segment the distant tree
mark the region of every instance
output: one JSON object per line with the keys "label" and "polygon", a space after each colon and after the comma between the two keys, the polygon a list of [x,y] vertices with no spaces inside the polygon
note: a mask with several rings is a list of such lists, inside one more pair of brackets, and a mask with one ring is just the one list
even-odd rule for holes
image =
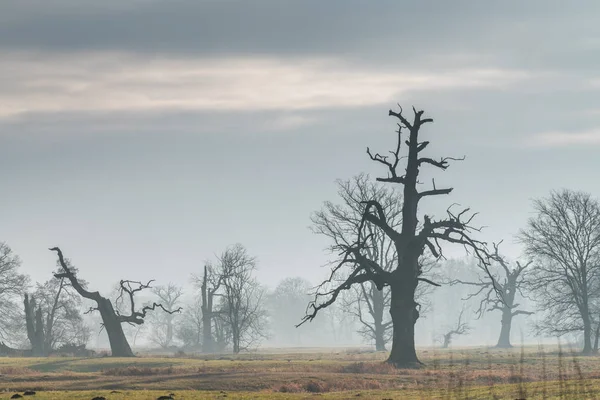
{"label": "distant tree", "polygon": [[202,299],[197,295],[192,301],[186,304],[182,315],[175,331],[175,335],[183,344],[184,348],[196,350],[202,348],[203,340],[203,326],[204,324],[202,310]]}
{"label": "distant tree", "polygon": [[448,348],[452,341],[454,337],[467,334],[471,329],[471,328],[464,318],[464,307],[460,313],[457,320],[456,324],[452,326],[447,328],[446,332],[442,336],[442,348]]}
{"label": "distant tree", "polygon": [[29,278],[24,274],[20,273],[21,261],[20,259],[5,242],[0,242],[0,343],[7,342],[11,344],[15,344],[19,331],[22,332],[23,320],[22,308],[20,302],[29,282]]}
{"label": "distant tree", "polygon": [[231,333],[233,352],[238,353],[257,344],[266,337],[266,313],[264,307],[264,290],[252,275],[256,269],[256,259],[250,256],[245,248],[240,244],[236,244],[227,248],[219,258],[219,274],[222,278],[223,291],[220,301],[219,317],[229,329]]}
{"label": "distant tree", "polygon": [[[424,214],[421,224],[418,213],[420,201],[427,197],[450,194],[451,188],[438,189],[435,185],[429,190],[418,191],[420,168],[427,166],[445,170],[452,158],[435,159],[419,156],[431,142],[418,140],[422,127],[434,120],[422,117],[424,112],[413,108],[414,117],[411,123],[403,114],[402,108],[398,113],[390,110],[388,114],[400,120],[396,144],[389,157],[367,151],[371,160],[386,167],[389,175],[377,181],[398,184],[403,186],[402,220],[400,228],[391,225],[383,205],[375,199],[370,199],[363,204],[362,216],[358,232],[354,240],[339,243],[336,250],[343,254],[341,261],[333,267],[329,279],[324,281],[303,323],[313,319],[319,311],[333,304],[342,292],[362,283],[373,282],[379,291],[389,286],[391,292],[390,309],[393,328],[392,346],[388,362],[398,367],[417,367],[421,365],[416,355],[414,326],[420,315],[419,308],[415,295],[419,282],[440,286],[424,276],[420,260],[426,250],[436,259],[442,256],[442,243],[461,244],[485,262],[486,245],[470,236],[474,229],[470,224],[474,216],[467,216],[468,209],[455,213],[449,208],[445,219],[435,220]],[[371,232],[381,231],[392,241],[398,256],[393,269],[387,270],[369,255]],[[400,152],[403,142],[407,148],[407,157],[400,156]],[[399,168],[401,159],[406,159],[406,168]],[[409,137],[404,141],[402,135],[405,129]],[[345,270],[346,265],[352,269],[349,273]]]}
{"label": "distant tree", "polygon": [[167,286],[157,286],[152,289],[152,293],[156,296],[157,300],[167,312],[163,313],[153,314],[149,320],[151,327],[150,340],[156,344],[163,348],[167,348],[172,345],[174,336],[174,328],[175,316],[174,311],[179,308],[180,303],[180,299],[183,294],[183,288],[170,282]]}
{"label": "distant tree", "polygon": [[[202,276],[191,275],[196,287],[200,289],[200,303],[202,319],[202,349],[204,353],[210,353],[216,351],[218,347],[222,347],[224,338],[222,328],[216,325],[216,320],[217,313],[214,309],[215,305],[215,298],[219,296],[219,291],[221,287],[224,276],[217,271],[211,262],[207,262],[204,267]],[[215,339],[216,334],[218,337],[219,346],[217,346]]]}
{"label": "distant tree", "polygon": [[152,280],[145,284],[136,281],[124,280],[120,280],[120,293],[115,302],[117,303],[126,298],[129,304],[129,315],[124,315],[116,311],[111,301],[99,294],[99,292],[91,292],[82,286],[75,274],[70,268],[64,257],[62,251],[57,247],[49,249],[56,252],[63,272],[54,275],[57,279],[66,278],[70,281],[71,285],[80,296],[95,302],[96,306],[90,309],[90,311],[99,311],[103,322],[103,326],[107,333],[110,342],[111,352],[113,357],[134,357],[133,353],[122,328],[122,323],[128,323],[138,325],[143,324],[148,312],[159,308],[168,313],[180,312],[181,309],[171,311],[167,311],[161,304],[155,303],[149,306],[142,307],[141,310],[136,311],[135,300],[136,293],[149,288]]}
{"label": "distant tree", "polygon": [[511,348],[510,335],[513,318],[519,315],[530,315],[534,312],[519,309],[522,305],[515,300],[518,292],[522,297],[526,297],[523,292],[525,285],[525,272],[532,262],[522,264],[517,261],[515,267],[511,267],[509,262],[498,251],[498,245],[494,245],[495,250],[491,257],[491,265],[487,270],[475,259],[481,271],[477,281],[470,281],[455,279],[450,282],[451,285],[460,284],[475,287],[476,291],[469,294],[464,300],[479,298],[480,302],[477,312],[477,318],[481,318],[484,313],[497,310],[501,312],[501,328],[496,348]]}
{"label": "distant tree", "polygon": [[535,263],[527,280],[529,290],[538,302],[543,317],[541,322],[537,327],[539,332],[552,334],[560,336],[575,332],[583,332],[583,354],[593,353],[592,343],[594,314],[599,314],[598,305],[600,293],[600,203],[589,194],[579,191],[562,190],[553,192],[546,198],[534,200],[535,216],[529,219],[527,227],[519,233],[520,242],[525,246],[525,253],[534,259]]}
{"label": "distant tree", "polygon": [[[79,346],[86,345],[90,337],[90,330],[84,321],[81,311],[82,305],[81,297],[75,291],[66,277],[59,278],[55,277],[43,283],[38,283],[35,291],[32,295],[25,298],[25,306],[28,334],[34,353],[39,353],[45,355],[62,346]],[[68,260],[64,261],[76,275],[77,269],[71,266]],[[80,279],[80,283],[84,288],[88,284]],[[59,274],[60,270],[54,273]]]}
{"label": "distant tree", "polygon": [[307,333],[295,328],[298,320],[305,312],[307,303],[311,298],[311,283],[302,277],[290,277],[282,280],[273,291],[268,296],[269,316],[272,322],[271,326],[274,332],[276,338],[286,338],[296,345],[302,344],[302,338]]}

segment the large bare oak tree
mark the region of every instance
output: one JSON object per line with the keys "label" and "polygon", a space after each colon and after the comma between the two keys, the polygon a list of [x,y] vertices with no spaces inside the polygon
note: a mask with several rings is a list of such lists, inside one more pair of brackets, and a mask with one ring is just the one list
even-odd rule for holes
{"label": "large bare oak tree", "polygon": [[[382,205],[376,200],[365,201],[361,224],[357,237],[351,244],[341,244],[338,248],[344,258],[332,269],[330,278],[322,284],[302,323],[313,319],[319,311],[334,303],[342,291],[365,282],[373,282],[380,291],[388,285],[391,293],[390,311],[393,327],[392,346],[388,362],[398,367],[417,367],[421,365],[415,350],[415,324],[419,317],[419,306],[415,299],[415,293],[419,283],[436,284],[424,276],[419,260],[427,249],[435,258],[442,257],[442,242],[464,245],[487,264],[485,244],[471,237],[473,228],[470,224],[475,214],[469,214],[469,208],[456,213],[448,207],[446,219],[434,219],[425,214],[420,222],[418,213],[420,201],[428,197],[449,194],[452,188],[437,188],[434,181],[431,190],[418,191],[420,169],[425,166],[445,170],[453,159],[448,157],[437,160],[421,155],[431,142],[419,140],[423,125],[433,122],[431,118],[423,117],[424,111],[418,111],[413,107],[414,115],[411,122],[403,113],[402,108],[397,112],[390,110],[389,115],[398,119],[397,142],[389,156],[374,154],[367,147],[367,153],[373,161],[384,166],[388,172],[388,177],[376,178],[381,182],[401,185],[403,190],[402,219],[401,227],[395,228],[390,225]],[[382,231],[394,244],[398,256],[395,267],[390,272],[368,257],[369,235],[368,230],[371,225]],[[347,264],[354,269],[340,284],[336,279]],[[406,159],[404,171],[399,167],[402,159]],[[401,156],[402,144],[405,144],[406,156]]]}

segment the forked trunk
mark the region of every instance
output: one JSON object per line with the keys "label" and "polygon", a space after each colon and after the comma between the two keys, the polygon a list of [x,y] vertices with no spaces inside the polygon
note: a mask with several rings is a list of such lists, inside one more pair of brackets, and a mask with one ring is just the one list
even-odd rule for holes
{"label": "forked trunk", "polygon": [[511,348],[512,346],[510,342],[510,335],[512,323],[512,315],[511,308],[507,310],[503,310],[503,313],[501,323],[501,329],[499,338],[496,347],[499,348]]}
{"label": "forked trunk", "polygon": [[391,351],[387,362],[399,368],[419,368],[422,364],[417,358],[414,339],[414,329],[415,323],[418,318],[418,313],[415,307],[414,296],[414,290],[411,291],[406,285],[390,285],[391,295],[390,313],[393,325],[393,334]]}
{"label": "forked trunk", "polygon": [[119,320],[110,301],[104,297],[98,303],[98,308],[100,313],[108,336],[111,349],[111,353],[113,357],[133,357],[135,356],[127,340]]}

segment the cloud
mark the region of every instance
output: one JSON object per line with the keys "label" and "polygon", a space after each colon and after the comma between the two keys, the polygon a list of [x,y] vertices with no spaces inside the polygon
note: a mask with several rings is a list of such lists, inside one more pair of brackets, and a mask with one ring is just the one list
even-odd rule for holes
{"label": "cloud", "polygon": [[443,71],[376,69],[352,65],[337,59],[325,58],[309,58],[289,60],[270,57],[190,58],[175,58],[117,53],[96,53],[59,55],[15,53],[7,55],[0,61],[0,118],[16,117],[32,113],[147,111],[220,111],[311,110],[332,107],[360,107],[395,102],[399,96],[422,91],[468,88],[499,88],[528,79],[530,74],[517,70],[456,68]]}
{"label": "cloud", "polygon": [[554,131],[544,132],[533,135],[525,141],[526,146],[531,147],[558,147],[565,146],[588,145],[600,145],[600,129],[597,128],[593,129],[573,132],[561,131]]}

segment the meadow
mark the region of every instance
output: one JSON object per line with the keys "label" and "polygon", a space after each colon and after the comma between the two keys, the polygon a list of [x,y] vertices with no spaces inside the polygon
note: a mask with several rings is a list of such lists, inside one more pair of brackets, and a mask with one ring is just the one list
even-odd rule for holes
{"label": "meadow", "polygon": [[556,347],[539,348],[534,346],[504,350],[476,347],[447,349],[421,348],[418,352],[424,368],[411,370],[396,369],[382,362],[388,353],[351,349],[301,349],[226,355],[179,355],[170,357],[145,355],[134,358],[93,357],[89,358],[56,357],[44,358],[0,358],[0,399],[7,399],[16,393],[32,390],[37,393],[29,398],[44,399],[90,399],[99,396],[109,399],[154,399],[172,394],[174,399],[211,399],[222,398],[245,399],[294,399],[315,398],[348,399],[352,398],[407,399],[600,399],[600,357],[582,355]]}

